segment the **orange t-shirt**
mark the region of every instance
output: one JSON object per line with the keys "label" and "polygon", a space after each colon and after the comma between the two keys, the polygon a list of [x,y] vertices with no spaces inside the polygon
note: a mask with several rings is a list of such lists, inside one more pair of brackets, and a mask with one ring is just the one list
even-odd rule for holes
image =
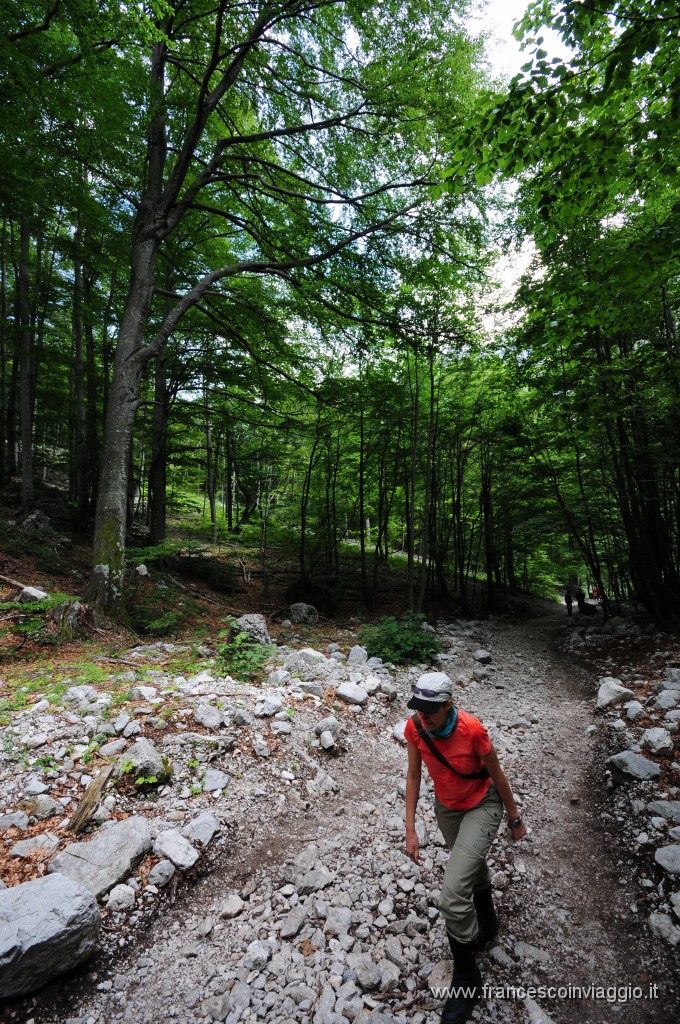
{"label": "orange t-shirt", "polygon": [[[419,736],[410,718],[405,726],[405,739],[419,751],[433,782],[436,800],[448,808],[454,810],[467,810],[477,805],[487,792],[492,782],[490,778],[465,779],[456,775],[432,754],[424,739]],[[484,767],[481,758],[489,753],[492,746],[486,727],[475,717],[459,709],[457,723],[452,735],[444,739],[431,738],[434,744],[457,771],[467,774],[480,771]]]}

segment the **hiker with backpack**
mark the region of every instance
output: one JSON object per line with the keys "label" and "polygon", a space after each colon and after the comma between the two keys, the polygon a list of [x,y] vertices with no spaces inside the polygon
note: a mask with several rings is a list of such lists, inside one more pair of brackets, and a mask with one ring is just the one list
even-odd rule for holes
{"label": "hiker with backpack", "polygon": [[421,676],[412,687],[412,696],[407,706],[417,713],[407,721],[405,732],[408,748],[408,764],[405,802],[406,852],[415,863],[419,863],[419,843],[415,825],[415,812],[420,791],[422,764],[424,760],[434,786],[436,819],[449,851],[438,907],[445,923],[454,964],[450,993],[443,1008],[442,1024],[461,1024],[468,1020],[481,994],[482,980],[475,956],[498,931],[486,855],[501,823],[503,807],[507,811],[512,838],[520,839],[527,833],[511,790],[486,729],[477,718],[454,706],[452,682],[445,672],[432,672]]}

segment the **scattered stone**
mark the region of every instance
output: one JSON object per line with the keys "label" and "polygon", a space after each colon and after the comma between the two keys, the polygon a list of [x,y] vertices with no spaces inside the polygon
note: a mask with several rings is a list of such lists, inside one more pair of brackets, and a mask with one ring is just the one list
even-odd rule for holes
{"label": "scattered stone", "polygon": [[215,731],[221,728],[224,723],[224,714],[221,709],[212,705],[204,704],[197,707],[194,712],[194,719],[198,724]]}
{"label": "scattered stone", "polygon": [[365,648],[360,645],[354,645],[349,652],[347,662],[350,665],[359,665],[365,663],[368,658],[368,654]]}
{"label": "scattered stone", "polygon": [[248,945],[246,954],[242,961],[245,968],[251,970],[255,969],[259,970],[266,966],[271,956],[271,947],[263,942],[255,940]]}
{"label": "scattered stone", "polygon": [[203,787],[206,792],[214,792],[219,790],[223,790],[229,785],[230,777],[227,773],[217,769],[209,768],[206,772],[203,782]]}
{"label": "scattered stone", "polygon": [[162,889],[172,878],[176,871],[175,865],[169,859],[163,859],[158,862],[150,871],[147,877],[149,883]]}
{"label": "scattered stone", "polygon": [[328,750],[335,746],[335,739],[330,731],[326,730],[320,734],[319,738],[319,742],[322,748]]}
{"label": "scattered stone", "polygon": [[60,874],[54,873],[0,891],[0,997],[4,998],[25,995],[40,988],[55,977],[86,961],[97,950],[101,921],[99,910],[92,894],[81,886]]}
{"label": "scattered stone", "polygon": [[283,920],[280,927],[280,934],[281,938],[292,938],[298,934],[306,920],[308,912],[306,904],[300,902],[291,910]]}
{"label": "scattered stone", "polygon": [[336,689],[336,695],[347,703],[354,705],[363,706],[368,699],[368,693],[364,687],[357,683],[349,682],[344,682]]}
{"label": "scattered stone", "polygon": [[22,806],[24,811],[29,815],[39,820],[45,820],[51,817],[63,817],[63,806],[56,800],[46,794],[38,794],[25,801]]}
{"label": "scattered stone", "polygon": [[46,831],[45,833],[20,841],[13,845],[10,850],[10,857],[15,858],[29,858],[36,854],[40,855],[44,858],[50,855],[56,848],[59,844],[60,840],[56,836]]}
{"label": "scattered stone", "polygon": [[269,695],[264,698],[264,701],[258,704],[253,712],[256,717],[271,717],[279,713],[283,708],[283,702],[276,696]]}
{"label": "scattered stone", "polygon": [[522,941],[516,943],[513,950],[516,957],[534,962],[548,964],[551,958],[548,953],[534,946]]}
{"label": "scattered stone", "polygon": [[267,743],[263,736],[260,734],[255,734],[252,741],[253,749],[256,755],[261,758],[267,758],[270,756],[271,752]]}
{"label": "scattered stone", "polygon": [[239,915],[245,909],[247,905],[238,894],[231,894],[223,901],[220,911],[220,916],[225,919],[231,919]]}
{"label": "scattered stone", "polygon": [[634,698],[634,693],[622,685],[621,680],[611,677],[603,677],[600,681],[596,706],[598,711],[607,707],[628,701]]}
{"label": "scattered stone", "polygon": [[65,693],[63,699],[65,703],[74,705],[80,707],[96,701],[98,697],[98,692],[92,686],[86,685],[76,685],[68,688]]}
{"label": "scattered stone", "polygon": [[169,768],[150,740],[140,736],[125,753],[123,758],[117,764],[117,774],[130,774],[134,779],[143,778],[148,779],[152,778],[159,782],[165,781],[170,775]]}
{"label": "scattered stone", "polygon": [[340,722],[333,716],[328,717],[323,719],[315,725],[315,732],[318,737],[325,732],[330,732],[334,740],[338,739],[340,734],[341,728]]}
{"label": "scattered stone", "polygon": [[195,864],[199,857],[198,853],[189,841],[176,830],[170,829],[159,833],[153,845],[153,851],[157,856],[166,858],[172,861],[180,870],[187,871]]}
{"label": "scattered stone", "polygon": [[203,1014],[209,1016],[213,1021],[224,1022],[230,1013],[232,1008],[231,998],[227,993],[222,995],[210,997],[203,1002],[201,1006],[201,1010]]}
{"label": "scattered stone", "polygon": [[127,739],[118,739],[112,740],[102,745],[99,751],[99,754],[104,757],[111,758],[116,757],[122,753],[128,745]]}
{"label": "scattered stone", "polygon": [[545,1013],[545,1012],[534,1000],[527,996],[523,999],[529,1018],[529,1024],[554,1024],[554,1020]]}
{"label": "scattered stone", "polygon": [[672,690],[663,690],[658,696],[654,704],[655,708],[666,711],[674,709],[680,699],[680,691]]}
{"label": "scattered stone", "polygon": [[392,731],[392,736],[401,744],[405,746],[408,744],[405,735],[405,730],[408,719],[404,719],[395,725]]}
{"label": "scattered stone", "polygon": [[660,766],[641,755],[627,750],[607,758],[606,764],[625,779],[640,781],[650,780],[658,777],[661,772]]}
{"label": "scattered stone", "polygon": [[676,800],[660,800],[650,802],[646,810],[653,815],[659,815],[672,821],[680,824],[680,801]]}
{"label": "scattered stone", "polygon": [[382,976],[378,967],[369,954],[365,953],[350,953],[347,958],[347,963],[350,969],[356,974],[358,983],[364,991],[378,990],[380,987]]}
{"label": "scattered stone", "polygon": [[481,664],[485,665],[490,664],[493,660],[492,654],[484,649],[479,649],[472,653],[472,658]]}
{"label": "scattered stone", "polygon": [[291,673],[284,669],[276,669],[268,675],[267,684],[272,687],[282,687],[287,685],[291,680]]}
{"label": "scattered stone", "polygon": [[637,699],[626,703],[624,706],[628,720],[634,722],[646,716],[646,712],[644,707]]}
{"label": "scattered stone", "polygon": [[18,811],[0,815],[0,832],[4,831],[13,827],[16,827],[23,831],[27,828],[29,823],[28,816],[24,811]]}
{"label": "scattered stone", "polygon": [[44,591],[38,588],[26,586],[21,591],[17,599],[21,603],[27,603],[44,600],[48,597],[48,594]]}
{"label": "scattered stone", "polygon": [[301,896],[309,895],[326,887],[331,883],[333,877],[323,868],[318,869],[312,869],[305,874],[298,885],[298,891]]}
{"label": "scattered stone", "polygon": [[107,904],[107,908],[112,911],[122,911],[134,907],[135,903],[135,890],[129,886],[124,884],[120,884],[113,887],[109,894]]}
{"label": "scattered stone", "polygon": [[675,947],[680,944],[680,929],[674,924],[670,915],[659,913],[651,913],[648,918],[648,924],[653,934],[657,937],[665,940]]}
{"label": "scattered stone", "polygon": [[[184,826],[181,831],[182,836],[191,841],[199,843],[202,847],[206,847],[220,831],[220,824],[216,817],[207,811],[201,813],[195,818]],[[225,788],[222,786],[217,786],[216,789]]]}
{"label": "scattered stone", "polygon": [[664,870],[670,874],[680,874],[680,845],[671,845],[657,849],[655,853],[655,860]]}
{"label": "scattered stone", "polygon": [[659,727],[646,729],[641,738],[641,744],[653,754],[658,755],[671,754],[673,751],[673,739],[671,734],[666,729]]}
{"label": "scattered stone", "polygon": [[352,922],[352,909],[345,907],[339,906],[330,908],[324,926],[324,932],[339,936],[347,935]]}

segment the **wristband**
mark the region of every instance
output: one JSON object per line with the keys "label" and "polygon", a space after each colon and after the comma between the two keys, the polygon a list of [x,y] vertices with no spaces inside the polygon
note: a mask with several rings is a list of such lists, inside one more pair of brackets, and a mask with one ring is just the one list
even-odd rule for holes
{"label": "wristband", "polygon": [[512,829],[519,827],[522,823],[522,819],[520,815],[517,818],[509,821],[509,827]]}

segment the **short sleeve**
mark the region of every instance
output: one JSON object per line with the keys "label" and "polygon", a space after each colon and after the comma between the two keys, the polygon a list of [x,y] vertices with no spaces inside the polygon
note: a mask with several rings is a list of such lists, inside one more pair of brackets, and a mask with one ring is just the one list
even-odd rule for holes
{"label": "short sleeve", "polygon": [[474,734],[473,747],[475,754],[481,757],[485,756],[490,752],[492,745],[487,729],[481,722],[477,721],[477,727]]}
{"label": "short sleeve", "polygon": [[413,722],[411,718],[409,718],[406,723],[405,727],[404,732],[405,739],[413,745],[417,745],[415,743],[417,734]]}

